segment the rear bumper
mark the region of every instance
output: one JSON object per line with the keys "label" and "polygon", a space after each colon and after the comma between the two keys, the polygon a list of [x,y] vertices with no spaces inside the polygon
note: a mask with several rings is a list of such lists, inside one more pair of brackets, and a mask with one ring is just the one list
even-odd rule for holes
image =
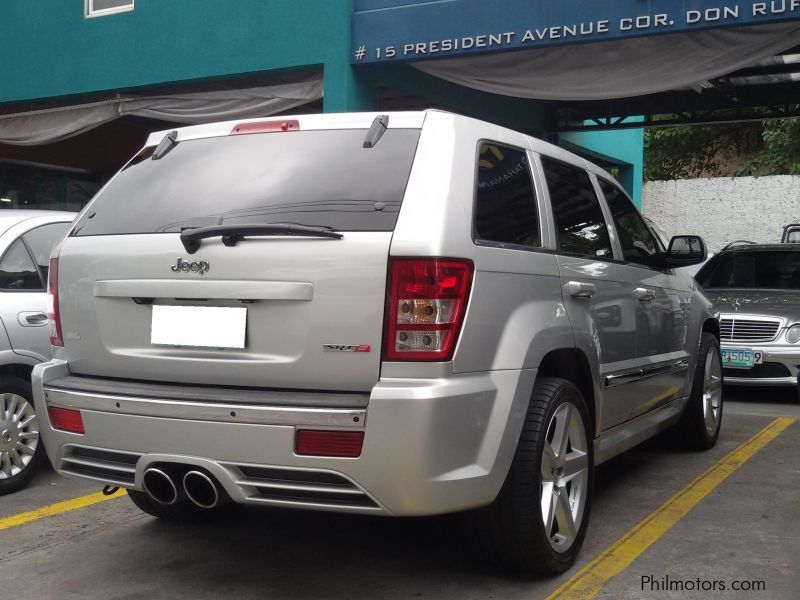
{"label": "rear bumper", "polygon": [[[58,472],[141,490],[144,470],[155,463],[173,463],[203,467],[213,474],[234,502],[402,516],[450,513],[487,504],[495,498],[505,478],[514,453],[536,374],[535,370],[486,372],[433,379],[382,379],[372,390],[367,407],[345,408],[307,407],[168,400],[133,395],[66,390],[50,383],[70,375],[67,364],[58,360],[36,366],[33,375],[34,399],[48,456]],[[293,451],[296,428],[365,431],[363,451],[358,459],[297,456]],[[86,432],[82,436],[52,429],[47,418],[47,404],[80,409]]]}
{"label": "rear bumper", "polygon": [[726,384],[741,386],[797,386],[800,373],[800,347],[796,345],[750,345],[735,343],[723,343],[722,348],[733,348],[750,350],[762,353],[764,365],[769,365],[769,369],[758,365],[753,370],[745,369],[724,369],[724,380]]}

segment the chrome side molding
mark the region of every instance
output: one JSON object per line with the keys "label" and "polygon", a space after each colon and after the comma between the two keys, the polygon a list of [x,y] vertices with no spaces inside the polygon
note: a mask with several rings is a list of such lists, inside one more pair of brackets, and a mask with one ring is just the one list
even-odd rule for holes
{"label": "chrome side molding", "polygon": [[614,387],[652,377],[687,370],[689,365],[688,359],[683,359],[676,362],[644,368],[640,368],[604,376],[603,381],[606,388]]}

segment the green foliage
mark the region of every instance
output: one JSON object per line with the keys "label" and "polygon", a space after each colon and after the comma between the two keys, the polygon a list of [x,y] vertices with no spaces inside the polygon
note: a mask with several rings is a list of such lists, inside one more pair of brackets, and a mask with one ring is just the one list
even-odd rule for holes
{"label": "green foliage", "polygon": [[763,148],[753,159],[743,165],[737,172],[738,176],[746,175],[761,176],[785,174],[796,175],[800,174],[800,119],[788,119],[784,120],[768,121],[763,123]]}
{"label": "green foliage", "polygon": [[644,147],[645,153],[644,168],[646,181],[720,176],[724,165],[735,159],[743,153],[752,152],[761,145],[761,122],[718,125],[696,126],[675,126],[650,128],[645,131]]}
{"label": "green foliage", "polygon": [[729,175],[744,176],[761,176],[791,174],[800,174],[800,118],[769,121],[758,121],[702,126],[675,126],[650,128],[645,131],[645,181],[662,180]]}

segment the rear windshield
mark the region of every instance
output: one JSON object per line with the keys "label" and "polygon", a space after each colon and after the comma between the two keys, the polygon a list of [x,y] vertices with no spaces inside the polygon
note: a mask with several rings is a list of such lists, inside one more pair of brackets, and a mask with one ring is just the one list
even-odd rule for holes
{"label": "rear windshield", "polygon": [[152,160],[153,148],[147,148],[129,163],[100,194],[91,208],[78,223],[73,234],[78,236],[180,232],[183,228],[230,224],[251,224],[290,223],[331,228],[338,231],[390,231],[394,229],[405,190],[420,133],[419,129],[390,129],[372,149],[363,148],[366,129],[265,133],[181,141],[158,160]]}
{"label": "rear windshield", "polygon": [[755,251],[753,252],[738,252],[721,254],[715,257],[697,273],[696,280],[706,289],[721,288],[800,290],[800,251]]}

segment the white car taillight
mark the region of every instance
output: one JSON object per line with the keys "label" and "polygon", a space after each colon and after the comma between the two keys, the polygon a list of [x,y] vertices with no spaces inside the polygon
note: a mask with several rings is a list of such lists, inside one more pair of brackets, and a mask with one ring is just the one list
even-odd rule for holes
{"label": "white car taillight", "polygon": [[387,300],[387,318],[384,343],[384,361],[448,361],[452,359],[464,316],[471,286],[474,268],[473,263],[466,260],[431,258],[391,259],[389,270],[389,288]]}
{"label": "white car taillight", "polygon": [[61,329],[58,290],[58,258],[51,258],[49,263],[48,280],[48,295],[50,303],[50,309],[48,314],[50,329],[50,341],[53,346],[63,346],[64,344]]}

